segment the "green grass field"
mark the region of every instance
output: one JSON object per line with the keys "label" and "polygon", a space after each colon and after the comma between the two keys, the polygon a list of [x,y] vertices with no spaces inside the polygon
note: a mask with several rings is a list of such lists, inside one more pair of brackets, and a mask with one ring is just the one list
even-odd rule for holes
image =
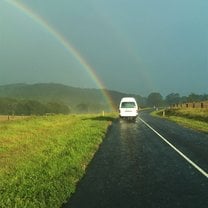
{"label": "green grass field", "polygon": [[163,111],[165,110],[157,111],[153,112],[152,115],[154,115],[158,116],[171,120],[180,124],[186,127],[190,128],[207,133],[208,131],[208,109],[194,108],[181,108],[177,109],[166,109],[165,112],[165,116],[163,116]]}
{"label": "green grass field", "polygon": [[97,115],[75,115],[63,116],[63,115],[39,117],[31,117],[26,119],[7,122],[0,122],[0,208],[13,207],[19,208],[30,207],[54,207],[60,207],[62,204],[75,190],[77,182],[81,179],[85,172],[87,166],[98,149],[106,133],[108,127],[116,117],[115,113],[104,117]]}

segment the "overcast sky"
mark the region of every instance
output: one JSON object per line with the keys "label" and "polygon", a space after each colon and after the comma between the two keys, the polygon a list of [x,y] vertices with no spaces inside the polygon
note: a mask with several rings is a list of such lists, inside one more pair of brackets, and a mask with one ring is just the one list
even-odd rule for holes
{"label": "overcast sky", "polygon": [[[81,56],[96,72],[100,79],[105,85],[109,89],[146,96],[151,92],[159,92],[165,95],[175,92],[185,95],[192,92],[202,94],[208,92],[208,0],[202,0],[83,0],[25,0],[20,2],[25,5],[47,22],[60,34],[65,37],[68,42],[74,46]],[[90,76],[76,58],[66,50],[54,36],[43,27],[20,10],[3,0],[0,0],[0,85],[14,83],[28,83],[53,82],[82,87],[97,87]]]}

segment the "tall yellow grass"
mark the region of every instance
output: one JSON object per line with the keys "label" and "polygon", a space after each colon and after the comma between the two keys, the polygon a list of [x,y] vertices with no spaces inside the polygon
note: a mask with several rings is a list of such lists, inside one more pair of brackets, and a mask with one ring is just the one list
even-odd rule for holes
{"label": "tall yellow grass", "polygon": [[27,118],[30,116],[18,116],[4,115],[0,115],[0,122],[9,121],[18,120]]}

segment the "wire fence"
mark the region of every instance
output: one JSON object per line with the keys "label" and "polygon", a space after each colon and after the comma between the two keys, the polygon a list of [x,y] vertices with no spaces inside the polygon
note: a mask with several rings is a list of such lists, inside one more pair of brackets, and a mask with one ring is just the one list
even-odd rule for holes
{"label": "wire fence", "polygon": [[204,101],[202,102],[194,102],[179,104],[175,104],[174,103],[173,108],[205,108],[203,109],[208,108],[208,101]]}

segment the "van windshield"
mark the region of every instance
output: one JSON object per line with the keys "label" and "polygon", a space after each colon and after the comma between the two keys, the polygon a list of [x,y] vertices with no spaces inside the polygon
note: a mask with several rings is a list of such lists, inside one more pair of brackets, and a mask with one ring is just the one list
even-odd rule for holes
{"label": "van windshield", "polygon": [[136,104],[135,106],[135,102],[122,102],[121,107],[122,108],[135,108]]}

